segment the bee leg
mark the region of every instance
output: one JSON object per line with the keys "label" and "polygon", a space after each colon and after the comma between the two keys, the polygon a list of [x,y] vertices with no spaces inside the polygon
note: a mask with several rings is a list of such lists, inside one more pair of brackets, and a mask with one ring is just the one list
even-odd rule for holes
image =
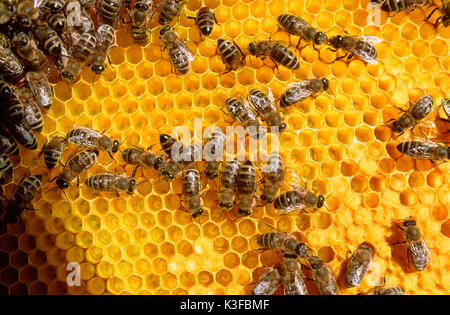
{"label": "bee leg", "polygon": [[80,185],[80,181],[78,175],[77,177],[77,185],[78,189]]}
{"label": "bee leg", "polygon": [[442,15],[441,17],[438,18],[435,23],[433,28],[436,30],[443,19]]}
{"label": "bee leg", "polygon": [[337,49],[326,48],[329,50],[333,52],[337,52],[339,50]]}
{"label": "bee leg", "polygon": [[408,246],[407,253],[408,268],[409,269],[411,269],[410,256],[410,249]]}
{"label": "bee leg", "polygon": [[135,175],[137,170],[138,169],[140,165],[139,165],[135,167],[132,173],[132,174],[133,179]]}
{"label": "bee leg", "polygon": [[313,45],[313,49],[317,51],[319,54],[321,50],[318,48],[317,47],[315,43]]}
{"label": "bee leg", "polygon": [[438,10],[439,10],[439,7],[435,7],[437,8],[434,8],[431,12],[424,20],[424,22],[428,22],[432,15]]}
{"label": "bee leg", "polygon": [[115,163],[117,164],[117,162],[112,155],[111,152],[108,151],[108,154]]}
{"label": "bee leg", "polygon": [[219,25],[220,25],[218,22],[214,13],[212,13],[213,18],[216,24]]}
{"label": "bee leg", "polygon": [[269,58],[273,61],[271,62],[274,62],[275,67],[278,73],[279,73],[279,69],[276,61],[271,57]]}
{"label": "bee leg", "polygon": [[396,227],[402,231],[404,231],[404,228],[403,228],[399,225],[396,223],[394,223]]}
{"label": "bee leg", "polygon": [[400,242],[396,242],[389,244],[392,246],[399,245],[400,244],[404,244],[408,242],[406,241],[398,241]]}
{"label": "bee leg", "polygon": [[298,49],[301,43],[302,38],[300,37],[298,42],[296,46],[296,49]]}

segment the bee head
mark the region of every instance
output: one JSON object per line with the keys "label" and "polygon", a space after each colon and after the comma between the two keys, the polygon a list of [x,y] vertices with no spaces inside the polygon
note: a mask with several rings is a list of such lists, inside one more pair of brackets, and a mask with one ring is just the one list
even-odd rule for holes
{"label": "bee head", "polygon": [[308,255],[308,248],[306,244],[302,242],[301,242],[297,244],[296,245],[295,251],[296,255],[297,255],[301,257],[307,257]]}
{"label": "bee head", "polygon": [[325,89],[325,91],[329,89],[329,80],[325,78],[322,78],[321,81],[323,89],[324,91]]}
{"label": "bee head", "polygon": [[320,45],[326,43],[327,39],[327,37],[324,33],[319,31],[319,32],[316,33],[314,37],[314,42],[316,45]]}
{"label": "bee head", "polygon": [[440,158],[445,159],[448,155],[448,151],[450,148],[441,147],[439,148],[438,148],[436,152],[437,156],[442,157]]}
{"label": "bee head", "polygon": [[297,246],[297,241],[296,243],[295,239],[290,239],[286,241],[285,245],[289,252],[291,252],[295,251]]}
{"label": "bee head", "polygon": [[54,2],[49,4],[48,6],[51,11],[53,12],[51,13],[56,13],[60,8],[57,1]]}
{"label": "bee head", "polygon": [[72,73],[72,72],[67,69],[64,69],[61,73],[63,78],[67,81],[70,81],[68,82],[75,80],[75,76]]}
{"label": "bee head", "polygon": [[450,24],[450,14],[447,14],[443,16],[442,21],[444,27],[448,27]]}
{"label": "bee head", "polygon": [[263,201],[265,203],[272,203],[273,201],[273,199],[268,197],[266,194],[262,194],[260,198],[262,202]]}
{"label": "bee head", "polygon": [[69,187],[69,183],[66,181],[59,179],[58,180],[57,178],[56,183],[58,187],[58,188],[63,189],[65,189]]}
{"label": "bee head", "polygon": [[319,208],[323,207],[325,201],[325,197],[323,195],[319,195],[317,204],[317,208]]}
{"label": "bee head", "polygon": [[160,165],[163,161],[163,158],[162,157],[158,157],[156,160],[156,164],[155,162],[154,167],[155,170],[159,170]]}
{"label": "bee head", "polygon": [[9,98],[12,94],[11,89],[5,84],[1,87],[0,94],[0,98]]}
{"label": "bee head", "polygon": [[130,179],[129,184],[128,192],[131,194],[133,193],[135,188],[137,187],[136,180],[134,179]]}
{"label": "bee head", "polygon": [[20,20],[20,24],[24,27],[29,27],[31,26],[31,22],[28,18],[24,17]]}
{"label": "bee head", "polygon": [[25,46],[28,42],[28,40],[26,34],[22,32],[23,33],[18,34],[13,40],[13,44],[16,46]]}
{"label": "bee head", "polygon": [[116,153],[118,151],[119,145],[120,145],[118,140],[114,140],[113,142],[112,151],[111,149],[112,153]]}
{"label": "bee head", "polygon": [[174,175],[166,171],[162,171],[161,173],[163,176],[165,178],[169,180],[173,180],[174,176]]}
{"label": "bee head", "polygon": [[330,45],[331,45],[335,48],[337,49],[338,48],[342,47],[343,41],[343,37],[340,35],[338,35],[334,37],[329,40]]}
{"label": "bee head", "polygon": [[94,64],[93,66],[92,64],[91,70],[98,75],[100,75],[105,69],[106,68],[102,65],[98,65]]}
{"label": "bee head", "polygon": [[238,213],[242,216],[247,216],[251,215],[251,210],[243,209],[238,209]]}
{"label": "bee head", "polygon": [[232,208],[233,204],[230,202],[219,202],[219,206],[224,209],[228,209]]}
{"label": "bee head", "polygon": [[403,127],[401,126],[399,121],[397,120],[393,122],[391,127],[394,132],[399,133],[403,132]]}
{"label": "bee head", "polygon": [[323,261],[318,257],[314,257],[310,259],[310,264],[312,269],[316,269],[320,268],[323,265]]}
{"label": "bee head", "polygon": [[215,171],[207,171],[209,172],[205,172],[205,175],[209,178],[216,178],[218,177],[218,173]]}
{"label": "bee head", "polygon": [[205,212],[204,211],[203,209],[199,209],[194,213],[193,212],[192,216],[194,219],[198,217]]}
{"label": "bee head", "polygon": [[252,55],[256,55],[257,53],[257,46],[255,42],[251,42],[248,46],[249,53]]}
{"label": "bee head", "polygon": [[285,130],[287,126],[286,123],[284,123],[284,122],[280,124],[279,127],[279,132],[281,132]]}
{"label": "bee head", "polygon": [[167,25],[168,26],[164,26],[160,31],[160,37],[163,37],[164,35],[165,34],[172,29],[171,28],[171,27]]}

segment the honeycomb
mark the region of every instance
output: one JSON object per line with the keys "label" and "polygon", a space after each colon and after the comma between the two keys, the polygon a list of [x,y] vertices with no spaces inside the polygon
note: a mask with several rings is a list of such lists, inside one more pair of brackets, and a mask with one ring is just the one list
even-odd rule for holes
{"label": "honeycomb", "polygon": [[[408,294],[448,294],[450,289],[450,245],[449,190],[450,164],[411,160],[395,150],[396,140],[383,122],[400,114],[399,110],[427,92],[438,102],[448,95],[450,62],[449,50],[450,28],[433,29],[433,25],[422,21],[440,1],[434,0],[434,5],[390,17],[382,11],[379,25],[368,22],[368,0],[314,0],[298,1],[276,0],[189,0],[175,27],[195,55],[190,72],[183,76],[173,75],[166,51],[162,51],[155,17],[150,25],[153,30],[150,42],[145,48],[134,44],[125,25],[117,31],[118,47],[112,49],[110,56],[112,65],[98,78],[87,68],[79,80],[69,87],[57,77],[52,78],[55,94],[53,106],[46,114],[43,133],[37,136],[40,148],[48,136],[58,133],[66,134],[74,125],[83,125],[102,130],[118,139],[126,140],[121,149],[135,144],[144,147],[158,144],[159,134],[180,125],[192,126],[195,118],[203,118],[203,126],[216,125],[223,127],[232,123],[222,110],[227,97],[247,94],[252,89],[270,87],[277,98],[289,82],[317,76],[330,78],[331,92],[303,101],[284,112],[289,129],[280,138],[281,153],[288,168],[318,192],[330,197],[326,200],[327,209],[291,215],[281,215],[275,212],[272,205],[256,208],[250,217],[235,220],[232,214],[220,215],[216,197],[217,186],[212,182],[204,198],[206,210],[199,223],[181,208],[181,187],[179,178],[170,183],[158,181],[156,171],[139,169],[137,178],[151,179],[142,184],[134,196],[99,193],[74,185],[66,190],[69,203],[60,191],[51,190],[52,183],[44,185],[42,196],[34,201],[35,211],[25,211],[22,225],[2,227],[0,235],[0,292],[12,294],[247,294],[260,275],[280,261],[280,255],[273,251],[255,252],[257,234],[271,230],[266,221],[281,231],[292,232],[316,250],[338,277],[354,249],[363,241],[371,242],[376,248],[375,266],[357,288],[347,289],[339,281],[342,294],[368,293],[374,286],[371,280],[386,277],[388,285],[401,285]],[[289,43],[294,50],[298,38],[279,30],[276,17],[285,12],[299,14],[314,25],[330,34],[348,32],[353,35],[374,35],[384,40],[378,47],[378,65],[368,65],[356,57],[348,63],[342,60],[333,62],[337,54],[322,47],[319,54],[305,41],[296,53],[300,58],[300,70],[293,71],[280,67],[276,70],[270,61],[246,57],[246,67],[223,75],[226,68],[216,50],[217,38],[234,39],[239,46],[245,48],[251,40],[271,38]],[[403,238],[400,232],[391,222],[414,215],[433,255],[429,265],[422,273],[408,270],[405,247],[388,245]],[[58,173],[58,167],[48,172],[36,151],[28,151],[21,146],[22,156],[14,161],[14,178],[5,188],[6,196],[10,194],[26,173],[43,174],[45,184]],[[219,23],[208,38],[201,37],[192,20],[188,19],[203,5],[213,10]],[[132,169],[115,155],[118,165],[105,153],[101,153],[98,165],[82,176],[81,183],[90,175],[106,169],[130,173]],[[65,283],[69,261],[81,265],[81,286],[68,287]],[[306,282],[311,293],[318,293],[313,284]],[[66,150],[63,160],[74,150]],[[291,188],[286,181],[282,190]]]}

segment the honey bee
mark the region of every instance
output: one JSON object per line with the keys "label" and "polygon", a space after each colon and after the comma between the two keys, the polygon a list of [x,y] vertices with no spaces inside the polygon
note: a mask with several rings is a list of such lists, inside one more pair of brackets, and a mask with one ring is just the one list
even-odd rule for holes
{"label": "honey bee", "polygon": [[90,9],[94,5],[96,0],[81,0],[79,1],[80,3],[83,7],[83,8]]}
{"label": "honey bee", "polygon": [[221,173],[219,189],[218,193],[218,197],[219,205],[222,210],[228,210],[232,208],[235,197],[235,186],[236,180],[240,165],[238,161],[233,160],[231,161],[227,161],[223,166],[220,173]]}
{"label": "honey bee", "polygon": [[247,131],[251,137],[256,138],[259,136],[260,130],[262,133],[259,122],[255,114],[251,108],[245,100],[240,98],[228,98],[225,104],[230,116],[237,122],[241,124]]}
{"label": "honey bee", "polygon": [[272,152],[269,157],[269,161],[266,167],[264,174],[262,193],[260,198],[262,202],[267,203],[271,203],[275,198],[277,193],[283,182],[284,178],[284,165],[283,161],[278,153]]}
{"label": "honey bee", "polygon": [[271,295],[276,292],[276,291],[282,282],[282,275],[279,268],[273,268],[267,270],[267,272],[260,277],[252,290],[252,295]]}
{"label": "honey bee", "polygon": [[282,264],[283,270],[282,275],[283,291],[285,295],[307,295],[308,293],[306,286],[304,282],[301,270],[301,266],[298,260],[297,255],[293,254],[284,254],[283,257]]}
{"label": "honey bee", "polygon": [[[89,14],[86,10],[85,7],[81,7],[80,1],[75,0],[70,0],[65,9],[67,18],[66,23],[68,26],[76,31],[75,33],[71,33],[71,36],[80,34],[94,30],[94,24]],[[100,3],[100,1],[97,2]]]}
{"label": "honey bee", "polygon": [[214,26],[214,22],[218,23],[214,14],[210,9],[209,7],[202,7],[198,12],[197,17],[187,17],[190,19],[195,19],[195,21],[200,31],[203,35],[207,36],[211,34]]}
{"label": "honey bee", "polygon": [[14,53],[8,48],[0,47],[0,73],[5,80],[15,82],[21,78],[24,72],[24,67]]}
{"label": "honey bee", "polygon": [[60,160],[63,152],[66,147],[66,139],[60,136],[55,136],[47,140],[42,149],[42,153],[44,154],[44,161],[48,169],[52,169]]}
{"label": "honey bee", "polygon": [[397,242],[391,245],[394,245],[408,243],[407,255],[408,259],[408,265],[412,264],[416,271],[420,271],[424,270],[427,266],[429,262],[430,256],[430,251],[417,226],[417,222],[412,218],[408,218],[402,222],[402,227],[396,224],[397,227],[404,232],[404,236],[406,241]]}
{"label": "honey bee", "polygon": [[113,46],[115,39],[115,33],[114,28],[107,24],[104,24],[98,27],[97,33],[97,37],[98,41],[92,61],[91,70],[98,75],[102,73],[105,69],[105,64],[108,57],[109,52]]}
{"label": "honey bee", "polygon": [[28,29],[29,28],[33,25],[34,21],[38,20],[39,17],[39,13],[38,6],[35,6],[34,0],[24,0],[20,1],[17,7],[15,14],[15,22],[19,24],[21,26],[20,27]]}
{"label": "honey bee", "polygon": [[261,246],[264,249],[274,249],[279,250],[285,254],[295,254],[299,257],[303,258],[307,257],[310,250],[306,244],[302,242],[298,242],[296,238],[290,234],[282,232],[267,232],[259,235],[257,239],[257,244]]}
{"label": "honey bee", "polygon": [[7,223],[14,224],[18,222],[20,214],[26,209],[34,210],[27,207],[27,204],[31,203],[41,191],[42,179],[42,175],[31,175],[21,181],[14,193],[14,198],[8,202],[4,219]]}
{"label": "honey bee", "polygon": [[122,152],[123,159],[127,164],[136,165],[136,167],[133,173],[133,177],[138,167],[140,166],[148,168],[152,168],[156,170],[159,170],[160,165],[163,161],[163,155],[158,156],[153,152],[148,149],[144,150],[143,148],[136,147],[134,148],[128,148]]}
{"label": "honey bee", "polygon": [[68,1],[69,0],[50,0],[46,1],[46,7],[51,10],[52,13],[56,13],[62,10],[66,5]]}
{"label": "honey bee", "polygon": [[218,50],[224,64],[229,67],[228,72],[235,70],[243,66],[245,60],[245,56],[241,49],[240,49],[238,45],[230,41],[223,39],[218,39],[217,44]]}
{"label": "honey bee", "polygon": [[380,286],[376,286],[371,293],[368,294],[372,295],[405,295],[405,292],[403,288],[402,287],[392,286],[386,286],[386,276],[384,279],[384,283]]}
{"label": "honey bee", "polygon": [[255,204],[255,195],[257,188],[256,169],[251,161],[247,160],[239,169],[236,180],[237,190],[238,194],[236,203],[238,208],[238,213],[242,216],[247,216],[251,215],[253,208]]}
{"label": "honey bee", "polygon": [[175,69],[182,74],[186,74],[189,70],[190,62],[194,60],[192,54],[187,46],[178,36],[172,29],[170,26],[164,26],[160,31],[160,37],[164,43],[165,47],[168,51],[169,57],[172,64]]}
{"label": "honey bee", "polygon": [[0,153],[0,184],[4,184],[5,180],[4,179],[4,175],[7,174],[12,175],[13,170],[13,166],[11,161],[9,157],[4,153]]}
{"label": "honey bee", "polygon": [[210,153],[207,155],[205,155],[205,174],[207,178],[212,179],[218,177],[219,170],[221,163],[222,154],[225,140],[225,135],[221,130],[216,130],[212,132],[210,141],[207,144],[206,142],[204,151]]}
{"label": "honey bee", "polygon": [[38,41],[42,47],[47,53],[57,56],[61,54],[63,50],[63,44],[60,37],[58,35],[55,30],[52,29],[48,24],[44,22],[45,23],[39,23],[34,29],[34,33]]}
{"label": "honey bee", "polygon": [[184,145],[179,141],[178,141],[169,135],[165,134],[161,134],[159,138],[160,142],[160,144],[164,152],[169,156],[175,159],[181,154],[184,148]]}
{"label": "honey bee", "polygon": [[181,152],[183,152],[179,160],[169,159],[162,162],[159,171],[165,180],[171,180],[175,178],[182,170],[194,162],[200,160],[202,154],[202,150],[201,145],[197,144],[192,145],[188,146]]}
{"label": "honey bee", "polygon": [[443,101],[441,105],[444,111],[448,118],[449,120],[450,118],[450,98],[449,98],[441,100]]}
{"label": "honey bee", "polygon": [[416,125],[430,113],[434,105],[434,100],[430,95],[426,95],[421,97],[412,104],[410,102],[410,108],[401,115],[398,120],[392,119],[388,120],[387,123],[393,121],[391,128],[395,133],[399,133],[399,136],[403,134],[405,129],[409,128],[413,129]]}
{"label": "honey bee", "polygon": [[27,203],[31,203],[34,198],[41,192],[42,179],[42,175],[32,175],[22,180],[14,194],[14,200],[22,204]]}
{"label": "honey bee", "polygon": [[345,55],[336,59],[336,60],[343,59],[347,57],[347,61],[351,60],[355,55],[359,57],[365,61],[371,64],[378,64],[377,57],[377,51],[375,45],[379,44],[382,40],[377,37],[373,36],[344,36],[338,35],[331,38],[327,42],[335,49],[329,49],[335,52],[339,49],[343,49],[346,53]]}
{"label": "honey bee", "polygon": [[185,169],[182,173],[182,190],[184,202],[186,208],[191,214],[194,219],[198,217],[205,211],[202,209],[203,205],[202,198],[200,194],[201,190],[201,185],[199,171],[195,167],[191,165]]}
{"label": "honey bee", "polygon": [[50,109],[53,99],[53,93],[52,88],[45,73],[39,72],[29,71],[26,75],[26,80],[28,84],[30,89],[39,105],[40,105],[46,109]]}
{"label": "honey bee", "polygon": [[432,161],[448,161],[450,158],[450,147],[443,144],[438,143],[431,141],[407,141],[401,143],[397,145],[396,149],[405,155],[415,159],[424,159]]}
{"label": "honey bee", "polygon": [[320,94],[320,93],[329,89],[329,80],[325,78],[317,79],[319,78],[315,78],[296,82],[289,84],[285,92],[281,95],[280,106],[283,107],[287,107],[295,104],[304,100],[308,97],[315,97]]}
{"label": "honey bee", "polygon": [[12,44],[17,54],[23,61],[25,66],[35,70],[41,70],[48,69],[48,59],[46,55],[37,47],[36,43],[32,40],[23,32],[22,32],[15,35],[13,39]]}
{"label": "honey bee", "polygon": [[274,99],[271,92],[269,90],[269,95],[267,95],[263,92],[257,89],[253,89],[249,94],[248,99],[252,107],[255,111],[271,127],[278,127],[278,131],[281,132],[285,130],[286,124],[280,112],[276,108],[274,104]]}
{"label": "honey bee", "polygon": [[0,78],[0,100],[4,100],[8,99],[12,96],[12,92],[11,89],[7,83]]}
{"label": "honey bee", "polygon": [[8,0],[6,1],[1,1],[0,4],[0,25],[3,25],[9,22],[10,22],[13,17],[16,10],[17,2],[16,0]]}
{"label": "honey bee", "polygon": [[142,45],[147,45],[149,38],[148,33],[149,29],[147,28],[147,24],[152,20],[153,14],[152,6],[153,2],[152,0],[137,0],[135,5],[130,14],[131,18],[131,23],[132,23],[130,32],[133,39],[138,43]]}
{"label": "honey bee", "polygon": [[359,285],[362,280],[369,269],[374,257],[375,251],[374,247],[370,244],[365,242],[360,244],[356,250],[352,255],[348,263],[345,274],[344,281],[345,286],[349,288],[354,287]]}
{"label": "honey bee", "polygon": [[65,16],[63,12],[56,12],[58,13],[51,14],[49,15],[48,20],[51,27],[57,32],[61,34],[65,29],[67,24],[66,21],[67,21]]}
{"label": "honey bee", "polygon": [[168,24],[172,22],[175,18],[179,16],[183,8],[187,1],[185,0],[165,0],[158,5],[158,6],[162,6],[162,7],[159,18],[159,23],[162,25]]}
{"label": "honey bee", "polygon": [[16,90],[17,95],[20,101],[23,105],[23,116],[22,121],[24,125],[34,131],[41,132],[43,128],[43,116],[41,110],[36,103],[35,99],[32,92],[28,86],[23,86]]}
{"label": "honey bee", "polygon": [[293,211],[314,208],[320,209],[324,206],[325,198],[323,195],[319,195],[315,194],[306,188],[299,187],[294,190],[288,191],[281,194],[275,199],[274,204],[275,209],[277,209],[285,213],[288,213]]}
{"label": "honey bee", "polygon": [[15,122],[17,123],[12,123],[8,125],[8,128],[14,138],[22,145],[27,148],[31,150],[35,150],[37,147],[37,140],[35,136],[31,130],[23,124],[19,122]]}
{"label": "honey bee", "polygon": [[312,270],[312,275],[313,279],[317,285],[318,288],[321,295],[339,295],[339,290],[335,279],[330,268],[319,256],[314,256],[309,259]]}
{"label": "honey bee", "polygon": [[104,23],[108,24],[114,27],[118,20],[120,8],[121,8],[122,0],[101,0],[97,2],[100,7],[100,10]]}
{"label": "honey bee", "polygon": [[381,9],[384,11],[391,12],[395,12],[406,11],[410,9],[415,9],[421,6],[426,6],[429,2],[429,0],[372,0],[373,3],[376,3],[381,4]]}
{"label": "honey bee", "polygon": [[64,69],[62,73],[63,78],[68,81],[73,81],[78,77],[82,70],[85,63],[94,55],[97,44],[97,39],[93,31],[89,31],[82,34],[80,38],[73,49],[69,60]]}
{"label": "honey bee", "polygon": [[101,191],[116,192],[117,194],[124,193],[133,194],[137,187],[136,180],[133,178],[124,174],[97,174],[88,178],[85,183],[90,189]]}
{"label": "honey bee", "polygon": [[115,140],[111,137],[91,128],[83,127],[80,126],[75,128],[68,132],[67,138],[69,142],[78,146],[94,149],[101,151],[107,151],[112,159],[112,153],[116,153],[119,148],[119,141]]}
{"label": "honey bee", "polygon": [[57,187],[61,189],[65,189],[69,187],[71,181],[78,177],[81,174],[85,172],[94,165],[97,159],[98,155],[98,150],[88,150],[80,152],[71,158],[69,160],[63,168],[58,176],[51,180],[56,180]]}
{"label": "honey bee", "polygon": [[19,149],[16,143],[9,133],[5,130],[2,128],[0,128],[0,151],[9,155],[16,156],[19,154]]}
{"label": "honey bee", "polygon": [[271,40],[262,40],[260,41],[251,42],[248,47],[249,53],[254,56],[264,59],[268,56],[277,66],[277,62],[278,63],[289,69],[296,70],[300,68],[299,60],[298,59],[293,52],[279,42],[275,42]]}
{"label": "honey bee", "polygon": [[442,17],[441,15],[435,22],[434,29],[435,27],[436,30],[441,22],[444,27],[448,27],[450,24],[450,1],[448,0],[442,0],[442,5],[443,6],[434,8],[431,13],[427,16],[426,21],[428,21],[434,13],[438,10],[442,13]]}
{"label": "honey bee", "polygon": [[22,119],[24,115],[24,107],[17,96],[16,93],[15,93],[10,96],[10,97],[7,102],[6,109],[6,113],[8,117],[9,118],[14,122],[20,122]]}
{"label": "honey bee", "polygon": [[299,47],[302,39],[308,42],[313,42],[313,46],[315,50],[317,45],[321,45],[327,43],[327,37],[322,31],[317,31],[314,27],[301,17],[290,14],[283,14],[278,17],[278,23],[283,29],[289,33],[300,37],[299,42],[298,40],[297,48]]}

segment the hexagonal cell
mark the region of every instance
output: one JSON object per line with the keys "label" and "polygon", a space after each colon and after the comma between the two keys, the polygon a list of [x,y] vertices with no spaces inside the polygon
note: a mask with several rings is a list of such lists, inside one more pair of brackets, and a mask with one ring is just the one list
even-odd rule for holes
{"label": "hexagonal cell", "polygon": [[1,236],[0,241],[0,250],[10,253],[14,252],[17,248],[18,250],[18,242],[16,237],[6,234],[8,235],[5,235]]}
{"label": "hexagonal cell", "polygon": [[10,291],[10,295],[28,295],[28,287],[23,283],[19,283],[21,282],[15,284],[10,288],[9,293]]}
{"label": "hexagonal cell", "polygon": [[24,266],[28,263],[28,254],[20,250],[13,253],[10,258],[11,265],[19,269]]}

